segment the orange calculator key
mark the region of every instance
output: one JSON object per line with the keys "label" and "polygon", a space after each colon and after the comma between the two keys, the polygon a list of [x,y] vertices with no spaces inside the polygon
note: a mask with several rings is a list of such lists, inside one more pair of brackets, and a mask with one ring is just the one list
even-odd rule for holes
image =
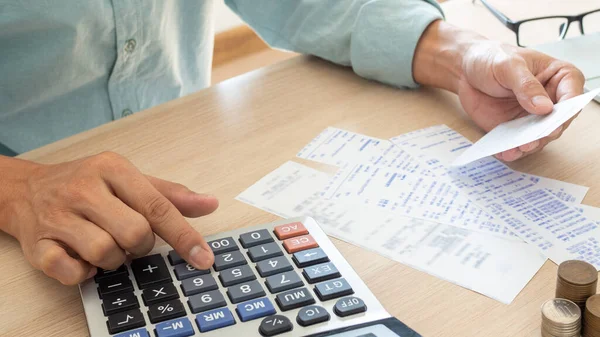
{"label": "orange calculator key", "polygon": [[293,237],[308,234],[308,231],[301,222],[296,222],[288,224],[282,225],[274,227],[274,231],[279,240],[284,240]]}
{"label": "orange calculator key", "polygon": [[301,236],[290,238],[283,241],[283,245],[287,252],[291,254],[300,251],[312,248],[315,248],[319,246],[311,235],[304,235]]}

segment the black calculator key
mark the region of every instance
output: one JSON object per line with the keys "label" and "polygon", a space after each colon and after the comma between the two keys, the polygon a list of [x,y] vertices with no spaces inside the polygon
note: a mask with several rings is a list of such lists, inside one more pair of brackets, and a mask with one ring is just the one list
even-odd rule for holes
{"label": "black calculator key", "polygon": [[357,297],[351,296],[352,297],[347,297],[339,299],[336,303],[334,307],[334,311],[338,317],[344,317],[364,312],[367,310],[366,303],[365,305],[364,301]]}
{"label": "black calculator key", "polygon": [[326,309],[320,306],[315,305],[311,305],[300,309],[297,316],[296,321],[302,326],[308,326],[327,321],[330,319],[330,314],[326,310]]}
{"label": "black calculator key", "polygon": [[282,311],[285,311],[308,305],[314,304],[315,300],[310,291],[306,288],[302,288],[300,289],[295,289],[291,290],[281,293],[276,296],[276,302]]}
{"label": "black calculator key", "polygon": [[216,239],[218,240],[209,241],[208,244],[211,248],[213,252],[215,255],[223,253],[228,252],[234,251],[239,249],[235,241],[232,237],[226,237],[228,238]]}
{"label": "black calculator key", "polygon": [[183,280],[181,283],[181,288],[186,297],[192,295],[217,289],[218,285],[212,275],[201,275],[196,277]]}
{"label": "black calculator key", "polygon": [[274,240],[267,229],[258,230],[241,234],[239,238],[240,242],[244,248],[249,248],[258,245],[274,241]]}
{"label": "black calculator key", "polygon": [[174,266],[186,262],[175,250],[171,250],[168,254],[168,257],[170,264]]}
{"label": "black calculator key", "polygon": [[147,307],[148,306],[156,303],[174,299],[179,298],[179,294],[175,286],[171,283],[162,284],[154,286],[144,289],[142,294],[142,298]]}
{"label": "black calculator key", "polygon": [[306,279],[309,283],[314,283],[340,277],[341,276],[339,272],[333,263],[330,262],[308,267],[303,270],[303,274]]}
{"label": "black calculator key", "polygon": [[131,281],[127,275],[120,275],[118,276],[112,277],[102,280],[99,284],[98,290],[101,298],[106,295],[119,293],[130,292],[134,291],[133,285]]}
{"label": "black calculator key", "polygon": [[256,264],[256,268],[261,276],[261,277],[265,277],[284,272],[289,271],[294,269],[285,256],[281,256],[261,261]]}
{"label": "black calculator key", "polygon": [[248,254],[252,262],[257,262],[266,259],[274,257],[283,255],[283,253],[279,246],[275,242],[269,243],[262,245],[253,247],[248,250]]}
{"label": "black calculator key", "polygon": [[149,306],[148,315],[151,323],[155,323],[179,317],[184,316],[186,313],[185,309],[179,299],[176,299],[165,302],[159,303]]}
{"label": "black calculator key", "polygon": [[291,321],[285,316],[281,315],[273,315],[263,319],[259,327],[259,332],[264,336],[274,336],[286,332],[293,330],[293,325]]}
{"label": "black calculator key", "polygon": [[219,290],[215,290],[207,292],[198,294],[188,297],[188,304],[192,313],[197,313],[221,307],[228,305],[227,304],[223,295]]}
{"label": "black calculator key", "polygon": [[131,292],[127,293],[110,295],[106,295],[103,297],[102,304],[103,311],[105,316],[109,316],[118,312],[139,308],[139,303],[136,296]]}
{"label": "black calculator key", "polygon": [[128,275],[128,270],[126,266],[122,264],[119,268],[112,270],[106,270],[99,268],[98,269],[97,273],[94,278],[96,282],[99,282],[109,277],[120,275]]}
{"label": "black calculator key", "polygon": [[341,279],[332,280],[320,283],[316,285],[314,289],[318,296],[321,301],[324,301],[336,298],[353,294],[354,292],[352,288],[344,278],[339,278]]}
{"label": "black calculator key", "polygon": [[124,331],[137,328],[142,327],[146,325],[142,313],[139,309],[135,309],[129,311],[117,313],[108,317],[107,326],[110,334],[115,334]]}
{"label": "black calculator key", "polygon": [[296,265],[300,268],[302,268],[316,264],[327,262],[330,262],[328,257],[321,248],[313,248],[311,249],[302,251],[294,253],[292,259]]}
{"label": "black calculator key", "polygon": [[201,275],[210,274],[210,270],[201,270],[197,269],[191,265],[186,263],[187,264],[180,264],[175,266],[174,270],[177,280],[181,280],[195,276]]}
{"label": "black calculator key", "polygon": [[142,289],[156,284],[169,282],[172,280],[169,271],[163,258],[160,254],[155,254],[132,260],[131,267],[139,288]]}
{"label": "black calculator key", "polygon": [[240,251],[231,251],[233,252],[224,253],[219,255],[215,255],[214,270],[219,271],[226,269],[231,268],[242,265],[247,264],[247,262],[243,255]]}
{"label": "black calculator key", "polygon": [[227,293],[229,298],[232,303],[237,303],[242,302],[256,298],[260,297],[265,296],[265,292],[257,280],[236,285],[228,288]]}
{"label": "black calculator key", "polygon": [[257,279],[256,278],[249,265],[244,265],[232,268],[221,271],[219,275],[219,279],[224,287],[228,287],[240,283],[249,281]]}
{"label": "black calculator key", "polygon": [[270,292],[274,294],[291,289],[303,286],[304,284],[303,282],[296,272],[297,271],[292,270],[284,273],[274,275],[267,277],[265,283]]}

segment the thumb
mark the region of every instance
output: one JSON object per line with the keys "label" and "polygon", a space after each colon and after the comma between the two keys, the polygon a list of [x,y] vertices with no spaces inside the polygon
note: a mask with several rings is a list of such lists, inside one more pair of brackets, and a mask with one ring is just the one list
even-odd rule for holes
{"label": "thumb", "polygon": [[199,194],[192,191],[186,187],[186,186],[150,176],[146,176],[153,186],[163,195],[186,217],[194,218],[207,215],[213,212],[218,208],[219,202],[214,196],[206,194]]}
{"label": "thumb", "polygon": [[554,105],[545,88],[531,72],[524,61],[522,64],[512,64],[512,66],[507,69],[505,68],[506,73],[504,74],[507,81],[508,89],[512,90],[521,106],[529,113],[539,115],[544,115],[550,113]]}

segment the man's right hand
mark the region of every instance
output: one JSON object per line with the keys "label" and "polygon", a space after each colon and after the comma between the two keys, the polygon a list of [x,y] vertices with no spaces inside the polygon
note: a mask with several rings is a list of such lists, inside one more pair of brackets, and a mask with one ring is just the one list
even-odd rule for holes
{"label": "man's right hand", "polygon": [[144,175],[130,162],[117,154],[106,152],[94,156],[55,165],[44,165],[0,156],[0,228],[17,238],[28,261],[35,267],[64,284],[73,285],[93,276],[99,267],[106,269],[115,269],[125,261],[126,252],[139,256],[144,255],[153,249],[155,241],[154,233],[161,237],[175,249],[183,258],[198,269],[207,269],[213,264],[214,257],[210,248],[200,234],[183,217],[199,217],[212,213],[218,206],[218,201],[212,196],[197,194],[182,185]]}

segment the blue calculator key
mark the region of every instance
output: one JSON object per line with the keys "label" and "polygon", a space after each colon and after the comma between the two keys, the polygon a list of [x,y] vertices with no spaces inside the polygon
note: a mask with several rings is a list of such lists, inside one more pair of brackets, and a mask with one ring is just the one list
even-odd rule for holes
{"label": "blue calculator key", "polygon": [[175,319],[168,321],[156,324],[155,329],[157,337],[186,337],[194,335],[194,331],[191,322],[185,317]]}
{"label": "blue calculator key", "polygon": [[268,298],[260,298],[237,304],[236,311],[241,321],[244,322],[262,317],[268,316],[276,313],[274,306]]}
{"label": "blue calculator key", "polygon": [[228,308],[220,308],[215,310],[207,311],[196,316],[196,321],[199,328],[200,332],[206,332],[235,324],[235,320],[231,312]]}
{"label": "blue calculator key", "polygon": [[144,328],[139,328],[141,329],[137,329],[128,331],[118,334],[112,337],[149,337],[149,335],[146,329]]}

